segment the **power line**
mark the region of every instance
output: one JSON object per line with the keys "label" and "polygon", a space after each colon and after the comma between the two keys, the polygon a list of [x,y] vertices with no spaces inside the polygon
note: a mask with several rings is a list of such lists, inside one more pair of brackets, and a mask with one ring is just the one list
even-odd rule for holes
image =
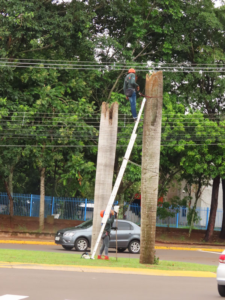
{"label": "power line", "polygon": [[[132,66],[137,65],[148,64],[148,62],[146,63],[137,63],[132,61],[130,62],[106,62],[88,61],[82,61],[60,60],[42,59],[34,59],[28,58],[30,59],[16,58],[12,58],[2,57],[0,60],[5,60],[9,59],[11,60],[28,61],[53,61],[60,62],[79,63],[88,63],[93,64],[91,63],[100,64],[119,64],[127,66]],[[171,63],[165,62],[149,62],[149,64],[153,64],[162,65],[160,64],[167,65],[178,65],[191,64],[188,62],[169,62]],[[216,63],[211,63],[203,64],[199,63],[195,63],[193,64],[197,66],[200,65],[216,65]],[[225,65],[225,63],[222,64]],[[221,64],[220,62],[219,64]]]}
{"label": "power line", "polygon": [[[41,59],[34,59],[28,58],[30,59],[16,58],[12,58],[2,57],[0,60],[6,60],[7,62],[7,59],[21,61],[42,61],[60,62],[79,63],[83,64],[86,63],[102,65],[106,64],[107,65],[111,64],[115,65],[118,64],[129,67],[130,66],[134,67],[137,65],[143,65],[141,64],[147,65],[145,64],[154,65],[187,65],[191,66],[190,64],[192,63],[188,62],[145,62],[147,63],[136,62],[130,61],[132,62],[107,62],[87,61],[81,61],[61,60]],[[199,63],[194,63],[195,66],[207,65],[218,65],[218,63],[209,63],[205,64]],[[225,63],[221,63],[220,61],[219,65],[221,65],[221,64],[225,66]]]}
{"label": "power line", "polygon": [[[15,145],[17,144],[11,145],[1,145],[0,143],[0,147],[13,147],[17,148],[25,147],[46,148],[46,147],[51,148],[87,148],[98,147],[98,145],[27,145],[29,144],[23,145]],[[175,144],[167,145],[160,145],[163,147],[168,147],[193,146],[225,146],[225,144],[223,143],[219,143],[215,144],[179,144],[173,145]],[[127,145],[118,145],[115,147],[123,147],[127,147]],[[142,144],[140,145],[141,144],[135,145],[134,143],[134,147],[142,147]]]}
{"label": "power line", "polygon": [[[97,71],[101,71],[99,72],[105,71],[109,72],[110,71],[124,71],[124,68],[104,69],[101,67],[96,68],[92,67],[68,67],[43,66],[38,66],[34,65],[30,66],[31,65],[26,66],[16,65],[6,65],[0,64],[0,67],[11,68],[21,68],[42,69],[47,69],[68,70],[78,70]],[[221,73],[225,72],[225,69],[218,68],[207,70],[209,69],[201,69],[195,70],[195,68],[183,68],[183,67],[178,69],[178,67],[173,69],[155,67],[153,70],[153,68],[143,69],[136,69],[137,72],[147,72],[162,71],[168,73],[199,73],[201,74],[205,72],[208,73]]]}
{"label": "power line", "polygon": [[18,63],[25,64],[36,64],[63,65],[67,65],[72,66],[70,65],[90,66],[94,66],[101,67],[99,66],[117,67],[121,67],[126,68],[135,67],[141,66],[145,68],[157,67],[159,68],[163,67],[172,68],[199,68],[203,66],[207,66],[203,68],[220,68],[224,66],[225,68],[225,64],[218,63],[208,64],[194,64],[182,62],[183,63],[176,63],[178,62],[170,63],[162,62],[140,63],[128,62],[124,63],[118,62],[108,62],[86,61],[77,61],[59,60],[37,59],[20,59],[14,58],[13,62],[11,58],[10,61],[5,58],[0,58],[0,63],[15,64],[20,64]]}

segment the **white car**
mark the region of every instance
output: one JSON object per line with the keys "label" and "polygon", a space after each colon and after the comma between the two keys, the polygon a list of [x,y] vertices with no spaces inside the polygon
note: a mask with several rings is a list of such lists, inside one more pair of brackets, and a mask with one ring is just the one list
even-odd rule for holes
{"label": "white car", "polygon": [[217,277],[218,291],[221,297],[225,297],[225,249],[220,256],[219,259],[219,265],[217,269]]}

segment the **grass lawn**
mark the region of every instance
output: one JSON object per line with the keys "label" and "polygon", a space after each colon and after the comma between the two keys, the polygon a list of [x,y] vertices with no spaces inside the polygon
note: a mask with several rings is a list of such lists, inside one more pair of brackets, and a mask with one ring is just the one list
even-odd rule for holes
{"label": "grass lawn", "polygon": [[0,249],[0,262],[14,262],[29,263],[46,264],[69,265],[74,266],[78,265],[93,266],[118,267],[133,268],[156,269],[157,270],[175,270],[198,271],[203,271],[216,272],[217,267],[213,266],[200,264],[179,262],[167,261],[159,261],[159,265],[147,265],[139,264],[139,259],[133,258],[118,258],[117,262],[115,257],[111,257],[109,261],[99,260],[91,260],[81,259],[81,255],[77,254],[68,254],[48,252],[36,251],[18,250]]}

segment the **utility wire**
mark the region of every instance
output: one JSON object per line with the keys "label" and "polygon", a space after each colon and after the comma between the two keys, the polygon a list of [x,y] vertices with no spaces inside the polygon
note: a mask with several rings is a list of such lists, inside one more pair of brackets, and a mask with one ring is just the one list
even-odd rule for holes
{"label": "utility wire", "polygon": [[[137,65],[148,64],[153,65],[151,64],[164,65],[183,65],[192,64],[189,62],[169,62],[171,63],[165,62],[153,62],[141,63],[131,62],[106,62],[88,61],[82,61],[60,60],[42,59],[34,59],[28,58],[30,59],[16,58],[12,58],[2,57],[0,60],[7,60],[8,59],[13,60],[11,59],[22,61],[51,61],[60,62],[79,63],[87,63],[94,64],[92,63],[99,64],[119,64],[127,66],[125,65],[132,65],[134,68],[134,64]],[[193,64],[196,66],[201,65],[217,65],[222,63],[221,62],[219,63],[209,63],[205,64],[197,63]],[[223,63],[221,64],[225,65],[225,63]]]}
{"label": "utility wire", "polygon": [[[87,148],[98,147],[98,145],[27,145],[29,144],[23,145],[15,145],[17,144],[11,145],[1,145],[0,143],[0,147],[13,147],[17,148],[22,147],[30,147],[41,148],[45,147],[52,148]],[[163,145],[161,144],[162,147],[169,147],[192,146],[196,147],[194,146],[225,146],[225,144],[223,143],[217,143],[215,144],[179,144],[173,145],[175,144],[167,145]],[[127,145],[117,145],[118,148],[127,147]],[[142,144],[136,145],[134,143],[134,147],[142,147]]]}
{"label": "utility wire", "polygon": [[[38,66],[34,65],[30,66],[31,65],[26,66],[16,65],[6,65],[0,64],[0,67],[7,68],[22,68],[41,69],[49,69],[68,70],[83,70],[92,71],[90,70],[97,71],[101,71],[99,72],[105,71],[109,72],[110,71],[122,71],[125,69],[123,68],[119,68],[111,70],[105,69],[101,67],[97,68],[83,67],[64,67],[44,66]],[[143,72],[162,71],[168,73],[199,73],[201,74],[205,72],[208,73],[221,73],[225,72],[225,69],[214,69],[206,70],[200,69],[195,71],[193,67],[192,70],[191,70],[187,68],[180,68],[181,70],[172,69],[170,70],[165,68],[143,69],[136,69],[137,72]]]}

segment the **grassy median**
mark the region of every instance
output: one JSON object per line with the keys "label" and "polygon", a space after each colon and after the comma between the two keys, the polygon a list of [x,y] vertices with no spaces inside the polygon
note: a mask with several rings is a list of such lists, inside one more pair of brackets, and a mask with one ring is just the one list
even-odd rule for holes
{"label": "grassy median", "polygon": [[217,267],[213,266],[200,264],[179,262],[167,261],[162,261],[160,260],[158,265],[147,265],[139,264],[139,259],[133,258],[118,258],[117,262],[115,257],[110,257],[110,261],[98,260],[91,260],[81,259],[81,255],[75,254],[59,253],[36,251],[18,250],[0,249],[0,262],[12,262],[27,263],[59,265],[76,266],[76,265],[93,266],[115,267],[134,268],[139,268],[161,270],[172,270],[195,271],[206,271],[215,273]]}

